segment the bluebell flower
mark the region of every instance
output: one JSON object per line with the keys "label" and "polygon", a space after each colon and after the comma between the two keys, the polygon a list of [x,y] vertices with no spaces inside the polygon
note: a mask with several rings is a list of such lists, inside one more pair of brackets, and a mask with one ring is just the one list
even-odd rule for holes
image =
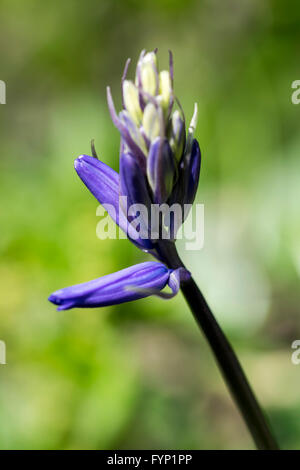
{"label": "bluebell flower", "polygon": [[[66,310],[75,307],[99,307],[122,303],[142,298],[154,294],[167,298],[174,296],[178,291],[180,286],[180,282],[189,278],[189,273],[183,268],[179,268],[175,270],[169,269],[163,264],[158,262],[144,262],[88,282],[65,288],[57,291],[50,295],[49,300],[58,306],[58,310]],[[171,293],[160,292],[167,284],[171,287],[172,291]]]}
{"label": "bluebell flower", "polygon": [[[76,307],[97,307],[122,303],[155,294],[168,299],[178,292],[180,283],[190,279],[190,273],[182,267],[175,248],[176,233],[187,214],[185,207],[190,207],[195,197],[199,179],[201,157],[198,141],[193,137],[197,118],[197,104],[187,134],[184,113],[173,91],[173,61],[171,52],[169,60],[169,70],[158,71],[157,51],[147,53],[142,51],[136,67],[135,82],[126,78],[130,60],[127,61],[122,78],[122,96],[123,108],[118,114],[114,106],[110,89],[107,88],[108,105],[113,122],[121,133],[120,160],[120,170],[119,174],[99,160],[92,143],[92,156],[82,155],[75,160],[75,169],[82,181],[99,202],[103,205],[116,223],[136,246],[154,256],[159,261],[138,264],[92,281],[59,290],[50,295],[49,300],[58,306],[59,311]],[[167,223],[162,219],[157,219],[157,212],[163,203],[169,206],[177,205],[182,209],[183,219],[178,223],[175,216],[169,218]],[[147,216],[139,218],[137,224],[134,217],[128,213],[120,203],[120,198],[126,198],[128,207],[139,204],[147,209]],[[171,288],[171,292],[161,292],[167,285]]]}
{"label": "bluebell flower", "polygon": [[[201,157],[198,142],[193,136],[197,118],[197,105],[187,132],[184,115],[173,89],[173,60],[170,52],[169,70],[158,71],[156,51],[148,53],[142,51],[136,69],[135,81],[127,80],[128,60],[122,77],[122,95],[123,109],[117,115],[109,87],[107,91],[108,104],[112,119],[121,134],[120,159],[120,170],[119,174],[99,160],[92,141],[92,156],[83,155],[75,160],[75,168],[80,178],[96,198],[106,209],[115,222],[133,243],[142,250],[151,253],[158,261],[138,264],[88,282],[61,289],[50,295],[49,300],[58,306],[58,310],[65,310],[77,307],[99,307],[122,303],[153,295],[168,299],[177,294],[180,288],[199,326],[205,334],[232,394],[259,449],[279,449],[272,435],[260,407],[232,348],[213,315],[203,295],[178,256],[175,246],[177,230],[186,217],[196,194],[199,178]],[[156,218],[161,206],[180,207],[183,217],[172,216]],[[136,217],[127,208],[127,204],[121,203],[125,198],[131,208],[137,206],[147,209]],[[166,286],[171,287],[171,292],[163,291]]]}

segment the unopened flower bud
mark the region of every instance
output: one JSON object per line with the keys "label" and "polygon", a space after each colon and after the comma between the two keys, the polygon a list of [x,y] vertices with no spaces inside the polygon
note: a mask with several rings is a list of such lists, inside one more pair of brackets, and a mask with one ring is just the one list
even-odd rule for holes
{"label": "unopened flower bud", "polygon": [[150,102],[146,106],[144,110],[142,125],[145,133],[151,142],[152,141],[157,137],[160,135],[160,118],[159,113],[154,104]]}
{"label": "unopened flower bud", "polygon": [[153,51],[145,55],[141,60],[140,66],[141,82],[143,91],[153,96],[157,93],[158,86],[158,82],[157,61],[156,55]]}
{"label": "unopened flower bud", "polygon": [[185,127],[184,122],[179,111],[175,110],[171,118],[171,124],[170,135],[169,140],[171,148],[174,154],[175,159],[179,162],[181,158],[185,142]]}
{"label": "unopened flower bud", "polygon": [[140,107],[139,100],[139,96],[138,91],[136,87],[133,83],[132,81],[126,80],[123,83],[123,96],[124,104],[127,110],[134,122],[138,125],[140,124],[142,117],[142,111]]}
{"label": "unopened flower bud", "polygon": [[175,171],[175,167],[172,152],[167,139],[162,139],[159,137],[151,144],[147,164],[147,173],[148,181],[152,190],[154,202],[160,204],[166,202],[172,190]]}
{"label": "unopened flower bud", "polygon": [[170,101],[172,94],[172,86],[170,74],[168,71],[161,71],[159,75],[159,91],[162,97],[162,106],[166,109],[168,109],[170,102]]}
{"label": "unopened flower bud", "polygon": [[[126,176],[127,191],[132,197],[132,201],[138,204],[142,202],[146,192],[153,204],[175,203],[183,207],[186,201],[193,200],[198,183],[200,166],[200,151],[197,142],[193,136],[197,120],[197,105],[195,109],[186,137],[185,120],[179,101],[175,98],[173,90],[173,61],[170,53],[169,70],[158,71],[156,51],[146,53],[142,51],[137,65],[135,82],[126,79],[129,61],[127,61],[122,79],[123,87],[123,101],[124,109],[117,115],[109,88],[107,93],[110,112],[114,123],[121,133],[121,153],[122,169],[120,179],[125,181]],[[178,104],[178,110],[171,111],[176,100]],[[129,178],[135,168],[134,179]]]}

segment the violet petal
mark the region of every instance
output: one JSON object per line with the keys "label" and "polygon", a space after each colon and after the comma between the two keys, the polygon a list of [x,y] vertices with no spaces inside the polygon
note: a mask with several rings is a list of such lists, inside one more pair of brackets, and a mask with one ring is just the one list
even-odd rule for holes
{"label": "violet petal", "polygon": [[61,289],[50,295],[48,300],[58,306],[58,310],[65,310],[76,307],[78,308],[99,307],[117,304],[139,299],[151,295],[146,291],[135,291],[134,288],[162,290],[165,287],[169,279],[170,271],[164,264],[156,262],[145,262],[102,277],[88,282]]}

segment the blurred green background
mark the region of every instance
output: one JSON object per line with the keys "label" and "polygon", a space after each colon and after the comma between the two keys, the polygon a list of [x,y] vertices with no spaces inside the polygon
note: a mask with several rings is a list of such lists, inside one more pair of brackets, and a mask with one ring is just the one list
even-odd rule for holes
{"label": "blurred green background", "polygon": [[252,441],[231,400],[206,343],[181,296],[167,302],[154,298],[108,308],[59,312],[46,299],[52,291],[71,284],[86,281],[150,258],[125,240],[100,240],[96,238],[97,204],[72,169],[74,158],[90,151],[89,141],[94,138],[99,158],[118,170],[119,135],[111,123],[105,99],[105,86],[110,83],[116,102],[120,106],[120,78],[127,56],[136,61],[141,49],[159,48],[160,67],[167,66],[167,50],[172,48],[175,64],[175,89],[189,120],[196,100],[199,105],[199,121],[196,134],[204,155],[197,201],[205,204],[205,247],[199,252],[185,252],[183,243],[179,243],[180,253],[200,285],[218,319],[233,344],[283,448],[300,448],[300,366],[291,364],[291,341],[300,338],[299,307],[300,302],[299,133],[300,106],[291,104],[291,82],[299,78],[300,9],[298,2],[246,0],[210,0],[196,1],[152,0],[54,1],[50,2],[2,0],[0,8],[0,79],[7,83],[7,105],[0,105],[0,194],[1,200],[0,337],[7,345],[7,365],[0,366],[0,449],[82,449],[226,449],[253,448]]}

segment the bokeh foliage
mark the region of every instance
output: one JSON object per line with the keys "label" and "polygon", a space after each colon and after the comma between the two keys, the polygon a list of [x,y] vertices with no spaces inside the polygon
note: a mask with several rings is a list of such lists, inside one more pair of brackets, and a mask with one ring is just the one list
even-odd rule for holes
{"label": "bokeh foliage", "polygon": [[136,59],[141,49],[159,47],[161,64],[167,64],[167,50],[172,48],[175,60],[175,88],[189,120],[195,100],[200,108],[197,136],[204,155],[198,201],[205,204],[205,246],[201,252],[184,252],[184,243],[179,243],[182,257],[199,282],[219,320],[232,341],[284,448],[300,448],[300,367],[291,364],[291,342],[300,337],[299,316],[300,295],[299,128],[300,106],[291,105],[291,82],[299,78],[299,31],[300,9],[297,2],[245,0],[185,0],[118,0],[49,2],[2,0],[0,19],[1,80],[7,83],[7,104],[0,107],[1,282],[0,311],[0,338],[7,343],[7,366],[0,366],[0,448],[225,448],[252,448],[252,442],[230,399],[204,339],[200,335],[181,296],[168,302],[153,298],[118,307],[58,312],[46,300],[50,292],[64,286],[94,278],[149,258],[125,240],[101,241],[96,238],[97,204],[73,171],[73,159],[81,153],[89,153],[89,142],[94,137],[98,153],[105,162],[118,169],[119,137],[110,120],[105,100],[105,86],[111,83],[116,102],[120,103],[119,80],[127,56]]}

